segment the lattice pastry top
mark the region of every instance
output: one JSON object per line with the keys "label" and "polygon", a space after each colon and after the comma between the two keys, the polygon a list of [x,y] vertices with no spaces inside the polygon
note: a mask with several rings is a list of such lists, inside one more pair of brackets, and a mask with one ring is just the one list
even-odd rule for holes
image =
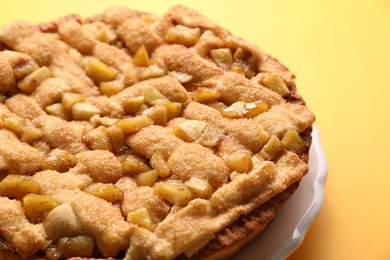
{"label": "lattice pastry top", "polygon": [[22,257],[68,258],[73,256],[92,257],[124,257],[128,259],[166,259],[196,256],[198,251],[215,238],[216,234],[300,180],[307,171],[307,154],[309,143],[304,137],[310,132],[314,117],[296,92],[292,74],[276,60],[192,10],[177,5],[162,17],[121,7],[112,8],[101,14],[83,21],[77,16],[70,16],[57,21],[36,26],[21,22],[15,22],[0,28],[0,245]]}

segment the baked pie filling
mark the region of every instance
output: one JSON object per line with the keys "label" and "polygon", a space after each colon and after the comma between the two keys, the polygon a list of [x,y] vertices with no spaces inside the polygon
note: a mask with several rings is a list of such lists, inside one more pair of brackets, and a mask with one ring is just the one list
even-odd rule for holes
{"label": "baked pie filling", "polygon": [[162,17],[122,7],[115,7],[93,17],[83,20],[74,15],[47,24],[33,25],[20,21],[6,25],[0,29],[0,248],[10,254],[24,258],[66,259],[72,257],[142,259],[167,259],[196,257],[200,250],[239,218],[250,213],[301,179],[308,172],[307,159],[308,145],[306,136],[315,118],[296,92],[293,74],[276,60],[249,43],[239,38],[197,13],[181,6],[175,6]]}

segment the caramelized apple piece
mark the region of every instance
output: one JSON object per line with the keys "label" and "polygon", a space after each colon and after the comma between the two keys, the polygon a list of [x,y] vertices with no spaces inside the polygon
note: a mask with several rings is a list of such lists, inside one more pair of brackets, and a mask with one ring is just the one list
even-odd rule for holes
{"label": "caramelized apple piece", "polygon": [[119,153],[125,150],[127,146],[126,147],[126,142],[125,137],[121,129],[116,126],[117,125],[112,125],[106,129],[107,132],[111,141],[112,146],[115,153]]}
{"label": "caramelized apple piece", "polygon": [[77,160],[75,156],[71,154],[64,150],[58,149],[53,149],[49,153],[44,160],[43,167],[45,169],[50,170],[54,170],[60,172],[66,172],[77,164]]}
{"label": "caramelized apple piece", "polygon": [[146,127],[153,124],[154,123],[152,119],[145,115],[140,115],[142,116],[131,117],[133,118],[122,119],[117,121],[116,126],[121,129],[124,134],[127,135],[138,131],[145,127]]}
{"label": "caramelized apple piece", "polygon": [[26,124],[22,129],[22,132],[20,138],[21,141],[29,144],[33,143],[35,141],[39,140],[42,136],[42,130],[30,124]]}
{"label": "caramelized apple piece", "polygon": [[134,55],[133,60],[134,64],[138,65],[139,66],[148,66],[149,64],[149,56],[147,50],[143,44],[137,51]]}
{"label": "caramelized apple piece", "polygon": [[154,185],[154,193],[174,205],[183,206],[187,205],[188,203],[192,198],[192,194],[191,190],[187,187],[179,180],[166,180],[168,181],[159,182]]}
{"label": "caramelized apple piece", "polygon": [[269,107],[268,106],[265,102],[261,101],[257,101],[257,102],[248,103],[247,102],[245,107],[247,111],[245,115],[246,118],[252,118],[262,113],[267,111]]}
{"label": "caramelized apple piece", "polygon": [[99,89],[101,94],[104,95],[111,96],[116,94],[123,90],[125,86],[124,85],[122,82],[115,81],[111,81],[109,82],[101,82],[99,85]]}
{"label": "caramelized apple piece", "polygon": [[250,152],[244,151],[240,152],[237,152],[230,155],[226,158],[226,164],[229,168],[231,171],[235,171],[241,173],[248,172],[252,169],[253,165],[251,156]]}
{"label": "caramelized apple piece", "polygon": [[151,14],[146,14],[141,16],[141,20],[147,24],[150,25],[155,21],[156,21],[157,17]]}
{"label": "caramelized apple piece", "polygon": [[169,74],[176,78],[181,84],[187,83],[191,81],[192,80],[192,76],[188,74],[181,72],[175,71],[171,71]]}
{"label": "caramelized apple piece", "polygon": [[200,137],[206,128],[209,123],[204,121],[196,120],[187,120],[174,128],[173,133],[178,137],[182,139],[187,142],[193,142]]}
{"label": "caramelized apple piece", "polygon": [[144,88],[143,93],[145,103],[151,106],[155,104],[153,103],[160,99],[165,100],[167,99],[162,93],[155,88],[151,86],[148,86]]}
{"label": "caramelized apple piece", "polygon": [[302,139],[297,131],[292,129],[293,130],[289,130],[283,137],[281,141],[282,145],[288,150],[297,153],[295,154],[301,155],[304,150],[306,146],[305,141]]}
{"label": "caramelized apple piece", "polygon": [[219,99],[221,95],[220,93],[212,89],[204,88],[198,88],[194,94],[193,100],[197,102],[203,103],[211,101],[214,101]]}
{"label": "caramelized apple piece", "polygon": [[230,69],[230,68],[233,63],[233,56],[231,50],[228,48],[221,48],[219,49],[212,49],[210,52],[210,54],[213,59],[218,66],[224,69]]}
{"label": "caramelized apple piece", "polygon": [[115,30],[114,30],[108,26],[104,26],[100,30],[99,29],[95,35],[95,38],[101,42],[110,43],[114,42],[117,38],[117,34],[116,34]]}
{"label": "caramelized apple piece", "polygon": [[158,99],[154,101],[154,104],[157,106],[163,106],[166,108],[167,114],[167,120],[178,117],[181,113],[182,112],[183,104],[177,102],[173,102],[167,99]]}
{"label": "caramelized apple piece", "polygon": [[30,60],[23,64],[21,64],[15,67],[14,70],[14,74],[16,78],[20,80],[21,79],[39,69],[39,67],[37,63],[32,59],[30,59]]}
{"label": "caramelized apple piece", "polygon": [[268,106],[265,102],[261,101],[246,103],[241,101],[237,101],[228,107],[223,109],[222,112],[226,117],[231,118],[252,118],[268,110]]}
{"label": "caramelized apple piece", "polygon": [[123,196],[123,192],[113,184],[111,183],[94,183],[84,189],[83,191],[85,192],[101,198],[112,203],[118,202],[122,200]]}
{"label": "caramelized apple piece", "polygon": [[170,169],[162,154],[161,153],[157,151],[152,156],[150,160],[150,165],[157,171],[158,175],[162,178],[166,178],[170,176],[171,174]]}
{"label": "caramelized apple piece", "polygon": [[201,198],[205,199],[209,197],[210,196],[212,192],[212,188],[210,184],[207,181],[207,180],[196,178],[198,177],[194,177],[189,180],[185,182],[185,186],[189,188],[197,198]]}
{"label": "caramelized apple piece", "polygon": [[110,137],[104,126],[100,126],[88,132],[83,138],[92,150],[106,150],[113,151],[113,148]]}
{"label": "caramelized apple piece", "polygon": [[73,105],[74,105],[79,102],[83,102],[84,101],[86,97],[84,95],[73,93],[63,93],[62,96],[61,102],[65,110],[70,111],[72,110]]}
{"label": "caramelized apple piece", "polygon": [[6,197],[19,199],[24,197],[25,195],[33,193],[36,194],[40,194],[41,192],[41,188],[38,182],[33,179],[33,178],[29,176],[19,175],[7,175],[0,183],[0,196],[4,196]]}
{"label": "caramelized apple piece", "polygon": [[91,104],[82,102],[81,102],[74,104],[72,107],[72,114],[74,119],[77,120],[89,120],[92,116],[101,114],[100,113],[100,111],[98,108]]}
{"label": "caramelized apple piece", "polygon": [[45,216],[46,212],[47,213],[59,205],[59,203],[50,197],[45,195],[29,194],[24,197],[22,202],[24,211],[27,218],[31,223],[36,223],[40,222],[41,218]]}
{"label": "caramelized apple piece", "polygon": [[18,87],[23,93],[27,94],[31,94],[42,82],[50,77],[51,77],[51,71],[45,66],[43,66],[25,77],[18,83]]}
{"label": "caramelized apple piece", "polygon": [[152,78],[156,78],[164,76],[166,73],[164,69],[158,65],[156,64],[151,64],[153,65],[149,65],[144,71],[141,76],[142,79],[144,80]]}
{"label": "caramelized apple piece", "polygon": [[283,149],[283,146],[279,139],[276,135],[273,135],[266,144],[265,144],[260,153],[266,160],[271,160],[275,158]]}
{"label": "caramelized apple piece", "polygon": [[279,94],[283,97],[286,97],[289,93],[290,95],[290,91],[287,86],[283,80],[279,75],[275,74],[271,74],[271,75],[265,78],[262,83],[263,83],[264,86],[275,92]]}
{"label": "caramelized apple piece", "polygon": [[220,128],[216,125],[212,123],[210,123],[206,128],[203,133],[196,141],[198,143],[204,146],[209,147],[216,147],[223,137],[225,133],[223,129]]}
{"label": "caramelized apple piece", "polygon": [[123,157],[122,158],[122,170],[127,174],[137,174],[151,170],[150,166],[149,166],[144,158],[138,155],[127,155]]}
{"label": "caramelized apple piece", "polygon": [[147,186],[152,187],[155,183],[159,176],[157,170],[154,169],[146,172],[140,173],[135,177],[135,180],[138,186]]}
{"label": "caramelized apple piece", "polygon": [[127,214],[127,221],[130,223],[134,224],[147,229],[151,231],[153,231],[155,227],[154,228],[153,222],[149,213],[148,209],[144,208],[140,208]]}
{"label": "caramelized apple piece", "polygon": [[184,45],[188,47],[193,46],[198,40],[200,38],[201,32],[199,28],[190,28],[185,26],[179,25],[176,26],[171,28],[166,32],[165,39],[168,43],[175,44],[180,44]]}
{"label": "caramelized apple piece", "polygon": [[69,120],[71,118],[71,114],[70,111],[66,111],[62,103],[56,103],[51,105],[50,105],[45,108],[45,111],[51,115],[58,117],[65,120]]}
{"label": "caramelized apple piece", "polygon": [[241,62],[246,60],[247,58],[246,54],[245,53],[242,48],[239,47],[239,49],[238,47],[234,53],[234,61],[239,61]]}
{"label": "caramelized apple piece", "polygon": [[142,114],[147,116],[151,119],[153,120],[154,124],[164,126],[167,122],[167,110],[165,106],[154,106],[150,108],[149,108],[142,112]]}
{"label": "caramelized apple piece", "polygon": [[137,96],[139,97],[134,97],[127,99],[123,102],[123,108],[126,112],[134,115],[138,110],[143,103],[144,105],[144,97],[142,96]]}
{"label": "caramelized apple piece", "polygon": [[246,108],[245,107],[245,103],[241,101],[237,101],[228,107],[222,110],[223,115],[229,118],[243,118],[247,112]]}
{"label": "caramelized apple piece", "polygon": [[85,70],[88,76],[94,80],[97,83],[114,80],[117,77],[118,73],[116,70],[111,67],[108,66],[100,61],[96,59],[90,59],[85,66]]}
{"label": "caramelized apple piece", "polygon": [[4,127],[10,130],[19,135],[21,135],[24,127],[25,119],[21,117],[14,115],[10,117],[8,117],[3,119],[3,123]]}
{"label": "caramelized apple piece", "polygon": [[77,237],[67,238],[62,238],[57,242],[56,246],[58,254],[60,255],[62,259],[67,259],[73,257],[91,257],[93,254],[94,250],[94,246],[95,244],[93,239],[87,236],[75,236]]}

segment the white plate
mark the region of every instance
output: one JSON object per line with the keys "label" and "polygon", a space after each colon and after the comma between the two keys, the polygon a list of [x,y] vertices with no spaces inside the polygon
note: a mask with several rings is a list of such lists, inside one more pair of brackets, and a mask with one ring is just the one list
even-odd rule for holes
{"label": "white plate", "polygon": [[261,234],[258,238],[233,257],[232,260],[253,259],[286,259],[293,251],[297,249],[303,240],[305,235],[314,219],[318,214],[322,206],[324,195],[324,186],[327,175],[327,162],[322,147],[318,129],[314,125],[312,135],[312,145],[309,154],[309,172],[301,181],[299,188],[283,206],[279,214]]}

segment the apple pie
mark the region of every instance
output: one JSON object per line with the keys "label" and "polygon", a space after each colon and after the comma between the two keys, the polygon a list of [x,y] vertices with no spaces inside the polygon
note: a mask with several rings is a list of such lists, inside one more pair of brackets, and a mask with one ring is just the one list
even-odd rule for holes
{"label": "apple pie", "polygon": [[194,11],[181,6],[174,6],[163,17],[123,7],[113,7],[100,14],[84,19],[77,15],[71,15],[51,22],[34,25],[18,20],[0,28],[0,259],[150,259],[213,259],[228,258],[261,233],[297,188],[300,180],[308,171],[308,153],[311,141],[311,130],[315,117],[296,90],[293,74],[277,60]]}

